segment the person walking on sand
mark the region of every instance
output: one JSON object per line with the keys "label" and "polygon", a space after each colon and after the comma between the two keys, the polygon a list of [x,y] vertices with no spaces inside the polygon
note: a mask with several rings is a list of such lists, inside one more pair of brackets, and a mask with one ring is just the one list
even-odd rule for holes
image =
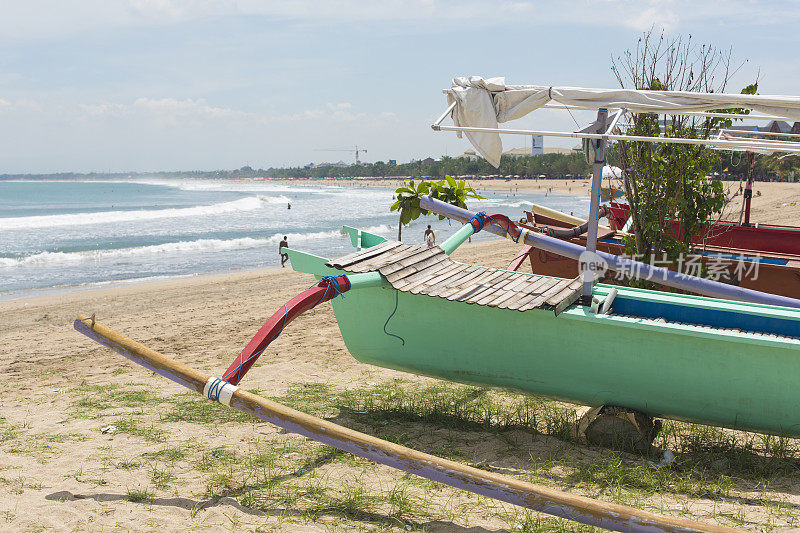
{"label": "person walking on sand", "polygon": [[424,238],[426,242],[428,247],[433,247],[435,244],[435,234],[430,225],[428,225],[427,228],[424,233]]}
{"label": "person walking on sand", "polygon": [[283,240],[280,241],[279,246],[279,253],[281,260],[281,266],[285,268],[285,264],[289,259],[288,253],[283,253],[282,250],[284,248],[288,248],[287,236],[283,236]]}

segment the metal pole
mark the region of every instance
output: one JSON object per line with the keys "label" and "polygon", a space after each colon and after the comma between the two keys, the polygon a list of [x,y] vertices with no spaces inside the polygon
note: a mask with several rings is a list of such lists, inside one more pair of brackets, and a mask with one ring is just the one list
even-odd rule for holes
{"label": "metal pole", "polygon": [[800,153],[800,143],[776,140],[742,141],[731,140],[697,139],[677,137],[660,137],[597,133],[564,132],[540,130],[529,130],[471,127],[444,126],[432,124],[431,126],[434,131],[443,131],[466,132],[529,135],[538,135],[554,137],[596,139],[631,141],[656,142],[670,144],[678,144],[701,145],[730,150],[767,150],[771,152],[777,152]]}
{"label": "metal pole", "polygon": [[[753,290],[710,280],[698,278],[604,252],[595,253],[606,262],[611,270],[624,272],[639,279],[647,279],[666,286],[677,288],[708,296],[732,300],[796,308],[800,308],[800,300]],[[540,249],[562,256],[578,260],[586,248],[582,246],[537,233],[529,232],[524,237],[525,243]],[[431,212],[464,222],[469,221],[475,213],[429,197],[425,196],[420,199],[420,206]],[[506,238],[507,233],[505,229],[488,223],[483,230]]]}
{"label": "metal pole", "polygon": [[750,226],[750,214],[752,194],[753,171],[755,154],[752,152],[748,152],[748,169],[747,182],[745,187],[743,201],[744,199],[744,226]]}
{"label": "metal pole", "polygon": [[[602,184],[602,171],[605,164],[605,151],[607,142],[604,138],[595,141],[591,141],[594,145],[594,157],[591,190],[589,221],[586,248],[587,254],[579,265],[581,274],[583,278],[583,284],[581,292],[581,298],[584,305],[590,305],[591,303],[593,285],[596,278],[594,274],[596,263],[592,255],[596,252],[598,225],[598,216],[600,197],[600,192]],[[607,109],[598,109],[596,124],[598,132],[606,132]]]}

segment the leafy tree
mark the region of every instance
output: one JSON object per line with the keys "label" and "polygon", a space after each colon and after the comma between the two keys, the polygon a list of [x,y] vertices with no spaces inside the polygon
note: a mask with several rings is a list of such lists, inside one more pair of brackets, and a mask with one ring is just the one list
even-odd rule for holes
{"label": "leafy tree", "polygon": [[[424,215],[429,215],[428,211],[420,207],[420,197],[429,195],[444,202],[463,208],[467,207],[466,202],[467,198],[480,199],[484,198],[474,190],[474,188],[467,186],[464,180],[456,180],[447,174],[445,179],[433,182],[423,180],[416,185],[413,179],[403,186],[396,189],[396,200],[390,207],[390,211],[400,211],[398,230],[398,240],[402,240],[402,227]],[[446,218],[439,214],[439,220]]]}
{"label": "leafy tree", "polygon": [[[631,209],[633,238],[626,243],[627,251],[650,256],[652,250],[665,252],[669,260],[675,262],[680,255],[690,252],[694,239],[701,235],[711,219],[722,211],[725,199],[721,181],[706,178],[720,162],[719,152],[700,145],[621,141],[610,153],[623,171],[623,183]],[[662,34],[658,40],[651,30],[640,38],[635,50],[630,50],[613,61],[612,69],[622,87],[633,87],[642,90],[667,90],[705,92],[723,92],[730,76],[730,52],[724,53],[709,45],[698,47],[692,44],[691,38],[666,41]],[[679,137],[705,139],[719,128],[730,126],[731,119],[667,116],[640,113],[631,115],[631,125],[626,131],[628,135]],[[670,232],[672,219],[682,220],[682,231],[678,236]],[[755,91],[755,87],[747,87],[747,91]]]}

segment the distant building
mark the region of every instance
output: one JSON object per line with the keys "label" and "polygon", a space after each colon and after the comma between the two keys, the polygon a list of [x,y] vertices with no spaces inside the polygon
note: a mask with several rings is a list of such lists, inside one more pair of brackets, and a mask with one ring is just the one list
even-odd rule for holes
{"label": "distant building", "polygon": [[479,157],[474,150],[467,150],[463,154],[453,157],[456,159],[467,159],[471,161],[476,161]]}
{"label": "distant building", "polygon": [[431,158],[432,157],[428,157],[420,161],[423,163],[428,164],[435,162],[435,159]]}
{"label": "distant building", "polygon": [[[510,158],[528,157],[532,155],[532,149],[527,147],[522,148],[516,148],[503,152],[502,156],[512,157]],[[542,148],[542,152],[534,155],[552,154],[550,153],[561,154],[568,154],[572,152],[572,150],[566,148],[552,147]]]}
{"label": "distant building", "polygon": [[[783,133],[800,134],[800,122],[796,122],[792,125],[785,121],[774,120],[761,127],[753,125],[735,125],[728,128],[731,130],[736,130],[746,132],[759,132],[767,134],[772,133]],[[735,132],[730,135],[737,136]]]}
{"label": "distant building", "polygon": [[544,154],[544,137],[540,135],[532,135],[532,144],[531,155],[536,156]]}

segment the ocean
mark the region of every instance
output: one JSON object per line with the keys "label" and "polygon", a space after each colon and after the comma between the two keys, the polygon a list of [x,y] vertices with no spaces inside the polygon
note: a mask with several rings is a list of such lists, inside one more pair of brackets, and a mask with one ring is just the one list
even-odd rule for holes
{"label": "ocean", "polygon": [[[278,243],[285,234],[290,246],[330,258],[353,250],[340,228],[346,224],[396,239],[398,215],[389,211],[394,189],[352,186],[288,184],[226,180],[160,179],[98,180],[31,180],[0,181],[0,301],[35,295],[202,274],[254,269],[279,265]],[[583,216],[588,212],[588,198],[506,191],[482,192],[486,199],[469,201],[470,209],[501,212],[515,220],[534,202]],[[404,243],[423,243],[423,230],[428,223],[439,232],[439,242],[460,227],[429,215],[403,228]],[[497,237],[486,232],[475,236],[476,241]]]}

